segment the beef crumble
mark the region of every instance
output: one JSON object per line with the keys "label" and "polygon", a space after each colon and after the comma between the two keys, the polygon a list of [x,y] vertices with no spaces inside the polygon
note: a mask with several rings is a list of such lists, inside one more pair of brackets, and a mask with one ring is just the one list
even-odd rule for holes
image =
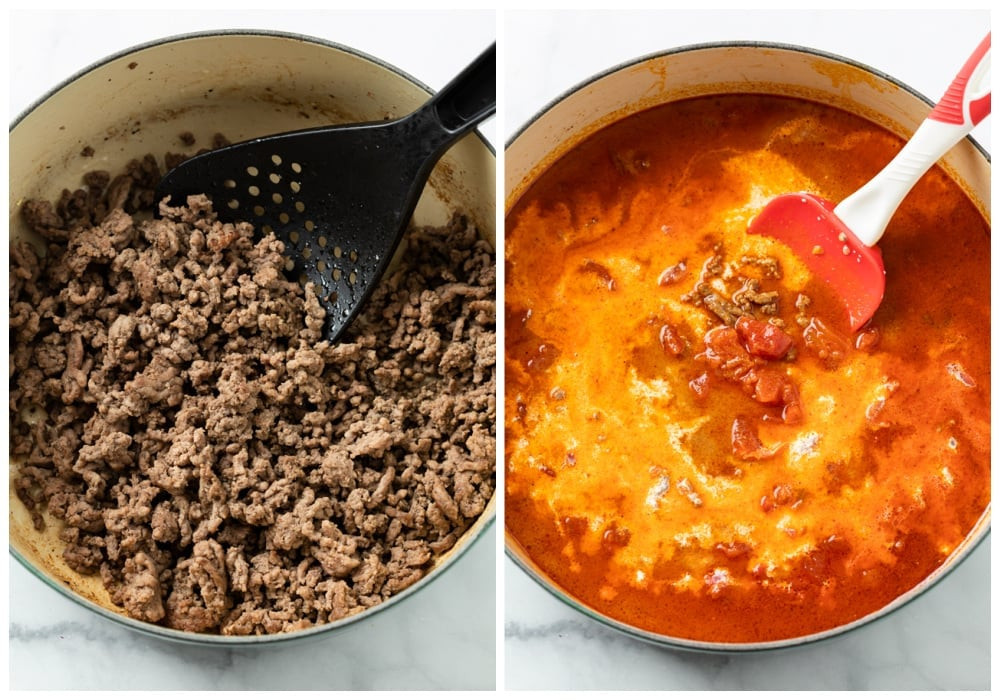
{"label": "beef crumble", "polygon": [[283,245],[272,234],[255,240],[251,225],[219,223],[206,197],[189,197],[185,207],[160,206],[161,220],[142,220],[160,171],[149,156],[113,180],[106,172],[88,176],[86,189],[68,192],[56,203],[27,202],[22,214],[49,247],[43,257],[24,240],[11,245],[10,320],[11,457],[18,463],[14,489],[41,530],[43,509],[60,520],[65,561],[80,574],[99,574],[113,601],[134,618],[183,630],[238,635],[285,632],[339,619],[378,604],[419,580],[486,508],[495,488],[495,268],[492,250],[460,216],[441,229],[411,229],[404,261],[379,287],[341,342],[332,345],[323,338],[324,311],[311,284],[303,286],[283,277]]}
{"label": "beef crumble", "polygon": [[[780,280],[782,276],[780,263],[772,257],[741,256],[738,263],[725,261],[721,245],[713,247],[713,253],[704,263],[701,273],[692,290],[681,297],[683,301],[705,308],[727,326],[733,326],[741,316],[768,317],[770,323],[783,327],[784,322],[779,316],[779,296],[777,290],[763,291],[761,285],[761,280]],[[683,262],[669,268],[662,273],[658,282],[659,286],[666,286],[682,278],[687,263]],[[729,288],[733,283],[741,285],[727,296],[718,291],[718,287]]]}

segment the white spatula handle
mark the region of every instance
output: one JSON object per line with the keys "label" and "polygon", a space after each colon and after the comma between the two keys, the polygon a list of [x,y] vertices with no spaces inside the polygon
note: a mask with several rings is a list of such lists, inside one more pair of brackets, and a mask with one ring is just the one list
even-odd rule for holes
{"label": "white spatula handle", "polygon": [[833,211],[863,244],[872,246],[879,240],[898,206],[922,175],[940,158],[990,113],[991,103],[990,59],[990,35],[988,33],[961,69],[944,95],[896,157],[868,183],[840,203]]}

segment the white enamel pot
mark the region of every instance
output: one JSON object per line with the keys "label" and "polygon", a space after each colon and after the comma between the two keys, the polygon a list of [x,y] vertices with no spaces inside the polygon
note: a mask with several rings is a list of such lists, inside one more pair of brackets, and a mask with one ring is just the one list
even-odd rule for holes
{"label": "white enamel pot", "polygon": [[[595,132],[630,115],[661,104],[693,97],[722,94],[769,94],[800,98],[833,106],[865,118],[906,139],[925,118],[934,102],[882,72],[841,57],[796,46],[751,42],[738,42],[687,46],[648,56],[610,69],[582,83],[549,104],[510,138],[505,150],[505,209],[508,213],[539,175],[559,158]],[[586,615],[618,631],[655,644],[691,650],[724,653],[767,650],[811,643],[841,635],[893,612],[923,594],[958,566],[989,534],[991,507],[987,507],[968,536],[934,572],[913,588],[880,609],[850,623],[805,636],[762,643],[712,643],[657,634],[618,621],[590,608],[540,570],[514,538],[506,534],[506,554],[526,573],[554,596]],[[966,138],[945,155],[939,165],[960,185],[988,222],[990,218],[990,158],[972,138]]]}
{"label": "white enamel pot", "polygon": [[[192,34],[162,39],[112,55],[66,80],[21,114],[10,127],[9,231],[12,239],[33,236],[19,214],[20,204],[29,198],[57,199],[63,188],[80,188],[82,175],[94,169],[121,172],[128,161],[152,152],[161,162],[165,152],[186,152],[178,136],[189,131],[196,137],[196,148],[209,144],[217,132],[234,142],[269,134],[332,123],[372,121],[405,115],[427,101],[431,90],[397,68],[348,47],[301,35],[255,31],[231,31]],[[420,581],[380,604],[354,616],[296,632],[248,637],[231,637],[183,632],[133,620],[112,603],[98,576],[81,576],[62,561],[58,522],[46,514],[47,526],[43,534],[34,530],[29,514],[10,488],[10,552],[45,584],[94,612],[139,631],[172,640],[198,644],[240,646],[293,641],[341,630],[393,607],[435,581],[489,528],[495,517],[495,499],[449,552],[439,558]],[[436,166],[413,215],[416,225],[444,225],[456,210],[467,214],[490,243],[495,245],[495,152],[483,137],[474,132],[453,146]],[[88,145],[94,154],[83,154]]]}

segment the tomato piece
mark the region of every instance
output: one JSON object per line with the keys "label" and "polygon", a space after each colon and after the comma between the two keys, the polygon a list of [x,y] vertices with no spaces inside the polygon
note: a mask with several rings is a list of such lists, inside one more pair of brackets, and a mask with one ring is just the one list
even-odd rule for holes
{"label": "tomato piece", "polygon": [[752,398],[759,403],[774,406],[782,406],[782,419],[787,423],[793,424],[801,422],[803,416],[799,394],[795,383],[784,372],[768,367],[759,369],[755,372],[756,380],[754,387]]}
{"label": "tomato piece", "polygon": [[[741,383],[744,389],[757,402],[766,405],[782,407],[782,419],[787,423],[799,423],[803,417],[798,391],[793,381],[781,370],[773,367],[761,356],[753,355],[742,345],[738,330],[725,326],[712,328],[705,336],[706,351],[698,357],[707,361],[721,378]],[[691,389],[699,396],[703,395],[703,381],[691,382]],[[779,337],[769,333],[770,342]]]}
{"label": "tomato piece", "polygon": [[704,356],[711,366],[716,369],[723,378],[740,381],[758,364],[740,342],[737,332],[732,328],[725,326],[718,326],[708,331],[705,336],[706,349]]}
{"label": "tomato piece", "polygon": [[681,356],[684,352],[686,346],[684,341],[676,329],[671,325],[666,323],[661,326],[659,333],[659,342],[664,351],[669,352],[675,356]]}
{"label": "tomato piece", "polygon": [[740,339],[750,354],[769,360],[778,360],[783,358],[791,347],[793,342],[791,337],[781,329],[772,324],[745,316],[741,316],[736,322],[736,330]]}
{"label": "tomato piece", "polygon": [[757,373],[757,381],[754,388],[753,398],[760,403],[768,405],[777,405],[782,403],[784,387],[790,381],[783,372],[769,368],[762,368]]}

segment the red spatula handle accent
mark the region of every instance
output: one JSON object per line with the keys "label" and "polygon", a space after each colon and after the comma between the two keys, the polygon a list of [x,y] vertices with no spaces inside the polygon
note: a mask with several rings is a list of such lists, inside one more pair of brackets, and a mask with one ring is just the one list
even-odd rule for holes
{"label": "red spatula handle accent", "polygon": [[833,211],[863,245],[872,246],[879,240],[898,206],[921,176],[950,149],[970,132],[990,111],[991,82],[990,53],[990,35],[988,33],[959,72],[944,96],[897,155],[871,180],[839,204]]}
{"label": "red spatula handle accent", "polygon": [[948,124],[968,124],[974,127],[991,112],[991,90],[989,80],[989,57],[992,33],[988,33],[963,66],[941,99],[930,114],[928,118]]}

